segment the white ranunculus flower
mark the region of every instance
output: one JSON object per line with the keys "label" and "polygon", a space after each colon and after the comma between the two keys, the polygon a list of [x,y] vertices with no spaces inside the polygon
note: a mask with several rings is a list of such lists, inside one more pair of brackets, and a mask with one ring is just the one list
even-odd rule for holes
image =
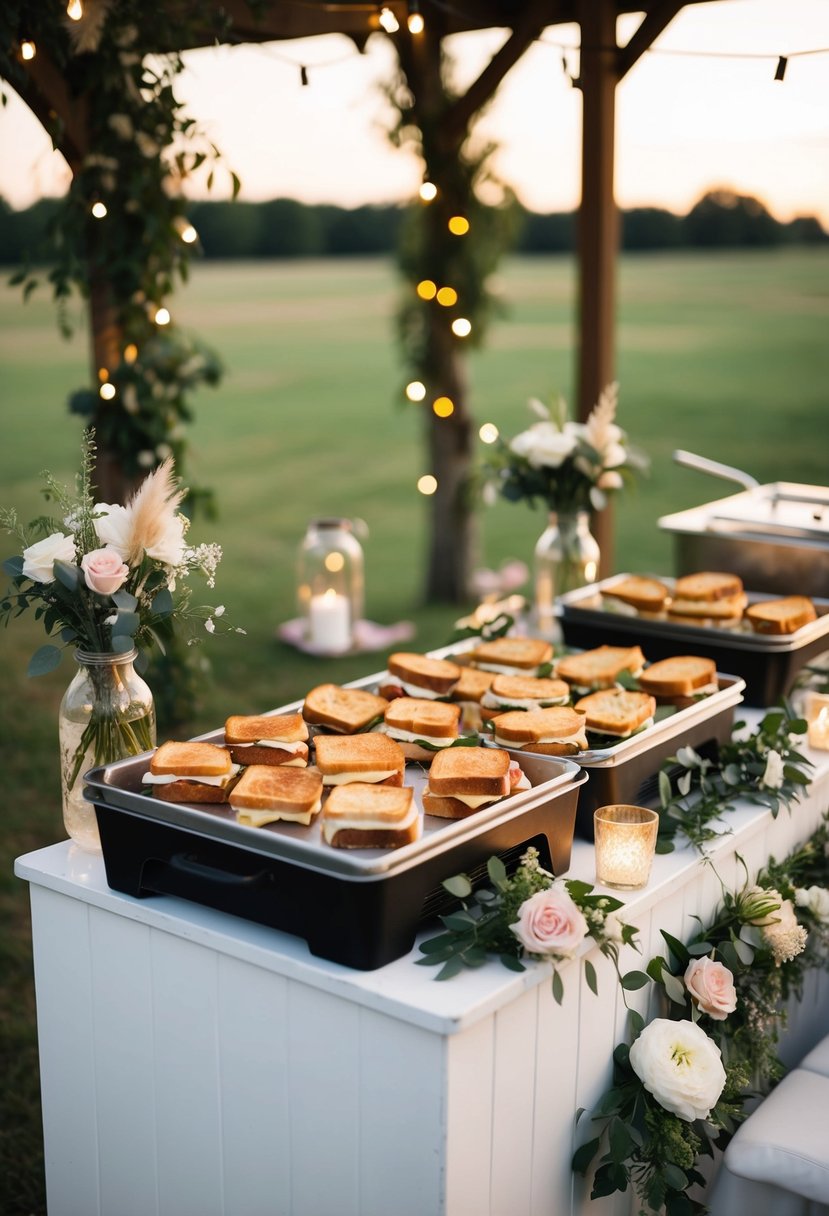
{"label": "white ranunculus flower", "polygon": [[119,504],[96,503],[94,507],[94,527],[97,536],[103,546],[109,546],[116,550],[124,562],[130,553],[132,529],[132,519],[130,509]]}
{"label": "white ranunculus flower", "polygon": [[510,443],[510,447],[517,455],[525,457],[534,468],[548,467],[558,468],[574,450],[577,444],[576,438],[569,432],[559,430],[552,422],[538,422],[527,430],[518,434]]}
{"label": "white ranunculus flower", "polygon": [[688,1122],[707,1118],[721,1095],[726,1079],[719,1049],[698,1025],[688,1020],[656,1019],[645,1027],[630,1049],[630,1065],[645,1087],[663,1108]]}
{"label": "white ranunculus flower", "polygon": [[829,889],[814,885],[805,889],[801,888],[795,890],[795,902],[797,906],[806,907],[823,924],[829,923]]}
{"label": "white ranunculus flower", "polygon": [[784,779],[784,766],[783,761],[779,753],[772,748],[767,753],[766,768],[760,783],[764,787],[770,789],[778,789],[782,786]]}
{"label": "white ranunculus flower", "polygon": [[23,559],[22,575],[35,582],[46,584],[53,582],[55,578],[54,569],[54,561],[59,560],[70,563],[75,563],[74,536],[54,533],[23,550]]}

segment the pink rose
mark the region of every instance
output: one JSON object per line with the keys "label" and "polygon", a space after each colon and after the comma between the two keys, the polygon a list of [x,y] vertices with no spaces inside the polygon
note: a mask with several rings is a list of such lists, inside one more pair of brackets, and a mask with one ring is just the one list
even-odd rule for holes
{"label": "pink rose", "polygon": [[684,983],[693,1002],[701,1012],[706,1014],[714,1020],[723,1020],[736,1009],[737,998],[731,971],[722,964],[707,957],[692,959],[689,963],[684,976]]}
{"label": "pink rose", "polygon": [[523,903],[519,909],[517,922],[510,925],[510,929],[529,953],[567,958],[573,957],[588,931],[587,921],[564,887],[553,887],[537,892]]}
{"label": "pink rose", "polygon": [[117,550],[110,546],[87,553],[81,560],[81,565],[87,586],[94,592],[103,595],[111,595],[121,587],[129,575],[129,568],[122,560]]}

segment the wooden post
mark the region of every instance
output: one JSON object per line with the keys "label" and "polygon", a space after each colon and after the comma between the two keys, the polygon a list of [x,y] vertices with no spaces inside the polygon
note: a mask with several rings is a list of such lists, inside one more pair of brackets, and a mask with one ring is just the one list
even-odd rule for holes
{"label": "wooden post", "polygon": [[[603,387],[615,379],[615,285],[618,238],[618,218],[614,195],[614,150],[615,90],[617,81],[616,0],[581,0],[579,11],[581,34],[580,86],[583,99],[582,164],[582,193],[578,221],[578,278],[579,344],[577,374],[578,419],[585,420]],[[600,576],[610,573],[613,567],[613,532],[610,508],[594,517],[591,526],[601,548]]]}

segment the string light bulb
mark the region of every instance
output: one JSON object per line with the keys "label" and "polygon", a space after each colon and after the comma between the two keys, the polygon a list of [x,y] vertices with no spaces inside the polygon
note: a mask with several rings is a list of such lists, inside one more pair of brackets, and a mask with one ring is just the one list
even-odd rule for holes
{"label": "string light bulb", "polygon": [[453,413],[455,408],[452,400],[446,396],[442,396],[435,399],[432,406],[432,409],[435,415],[440,418],[449,418]]}
{"label": "string light bulb", "polygon": [[456,290],[448,286],[444,286],[439,289],[436,296],[438,304],[447,307],[451,307],[457,303],[458,297]]}
{"label": "string light bulb", "polygon": [[170,323],[171,319],[171,315],[166,307],[161,307],[156,310],[154,317],[155,325],[164,326]]}
{"label": "string light bulb", "polygon": [[425,27],[424,19],[420,11],[418,0],[409,0],[408,8],[407,25],[409,32],[414,35],[418,35],[422,33]]}
{"label": "string light bulb", "polygon": [[20,56],[23,61],[30,61],[34,59],[36,55],[36,44],[31,39],[25,38],[20,41]]}
{"label": "string light bulb", "polygon": [[438,191],[437,187],[432,181],[424,181],[420,187],[419,191],[419,195],[422,201],[427,202],[433,201],[437,195]]}
{"label": "string light bulb", "polygon": [[138,356],[138,348],[136,344],[130,343],[124,348],[123,355],[124,362],[131,364],[135,362]]}
{"label": "string light bulb", "polygon": [[69,0],[66,10],[67,15],[71,20],[76,22],[81,20],[83,17],[83,6],[81,0]]}
{"label": "string light bulb", "polygon": [[461,236],[468,233],[470,226],[469,222],[464,216],[452,216],[448,222],[449,231],[454,235]]}
{"label": "string light bulb", "polygon": [[105,204],[100,201],[96,201],[91,208],[91,213],[94,218],[99,219],[104,218],[107,214],[107,209]]}
{"label": "string light bulb", "polygon": [[425,399],[426,393],[426,387],[421,381],[412,381],[406,387],[405,393],[408,400],[412,402],[419,402]]}
{"label": "string light bulb", "polygon": [[116,386],[106,380],[99,388],[99,395],[104,400],[112,400],[116,395]]}
{"label": "string light bulb", "polygon": [[426,474],[419,478],[417,484],[417,488],[420,493],[426,496],[432,495],[436,492],[438,484],[436,478],[430,474]]}
{"label": "string light bulb", "polygon": [[459,338],[463,338],[468,337],[471,332],[472,328],[471,322],[466,318],[461,317],[454,319],[451,325],[452,332]]}
{"label": "string light bulb", "polygon": [[380,11],[378,20],[380,25],[385,32],[389,34],[396,33],[399,29],[399,23],[395,15],[391,9],[384,6]]}
{"label": "string light bulb", "polygon": [[492,423],[484,423],[479,430],[479,437],[483,443],[490,444],[495,443],[499,436],[499,431],[497,426]]}
{"label": "string light bulb", "polygon": [[418,295],[422,300],[433,300],[438,293],[437,285],[431,280],[426,279],[419,282],[416,289]]}

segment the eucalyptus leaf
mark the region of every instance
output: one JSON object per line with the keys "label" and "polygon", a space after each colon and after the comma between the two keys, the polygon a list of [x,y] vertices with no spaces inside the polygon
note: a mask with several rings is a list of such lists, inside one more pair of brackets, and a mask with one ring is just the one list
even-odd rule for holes
{"label": "eucalyptus leaf", "polygon": [[174,605],[172,596],[168,588],[164,587],[154,596],[151,605],[151,610],[156,616],[163,617],[171,615],[174,609]]}
{"label": "eucalyptus leaf", "polygon": [[41,646],[32,656],[27,667],[27,675],[33,677],[45,674],[55,669],[61,661],[62,651],[55,646],[48,644]]}
{"label": "eucalyptus leaf", "polygon": [[670,778],[663,768],[658,775],[658,783],[660,802],[663,808],[667,806],[671,799],[672,793]]}
{"label": "eucalyptus leaf", "polygon": [[22,576],[22,572],[24,560],[22,555],[16,555],[5,560],[2,564],[3,571],[14,579]]}
{"label": "eucalyptus leaf", "polygon": [[644,972],[637,970],[631,970],[621,977],[621,985],[624,990],[629,991],[636,991],[646,986],[650,981],[650,977]]}
{"label": "eucalyptus leaf", "polygon": [[587,1171],[600,1146],[600,1138],[597,1137],[586,1142],[577,1148],[574,1153],[572,1159],[572,1170],[579,1174],[584,1175]]}
{"label": "eucalyptus leaf", "polygon": [[589,988],[596,995],[598,995],[598,986],[595,968],[589,960],[585,958],[584,967],[585,978]]}
{"label": "eucalyptus leaf", "polygon": [[554,968],[552,979],[552,994],[557,1004],[562,1005],[564,994],[564,987],[562,978],[558,970]]}
{"label": "eucalyptus leaf", "polygon": [[465,910],[462,910],[445,915],[440,918],[445,927],[456,932],[464,933],[475,927],[477,922],[473,916]]}
{"label": "eucalyptus leaf", "polygon": [[122,636],[134,637],[141,624],[140,618],[136,612],[118,610],[113,628],[113,633]]}
{"label": "eucalyptus leaf", "polygon": [[454,977],[462,971],[464,965],[460,956],[456,955],[449,959],[438,973],[435,978],[440,981],[447,980]]}
{"label": "eucalyptus leaf", "polygon": [[526,968],[519,958],[512,954],[507,953],[503,953],[499,956],[501,964],[508,969],[517,972],[524,972]]}
{"label": "eucalyptus leaf", "polygon": [[111,646],[114,653],[120,655],[128,653],[134,648],[134,641],[132,637],[121,634],[119,635],[113,635],[111,642]]}
{"label": "eucalyptus leaf", "polygon": [[661,934],[663,938],[668,946],[670,951],[680,965],[687,965],[689,958],[689,951],[680,941],[666,931],[661,929]]}
{"label": "eucalyptus leaf", "polygon": [[667,995],[672,1002],[682,1005],[686,1004],[686,994],[684,985],[680,979],[666,970],[663,972],[662,979]]}
{"label": "eucalyptus leaf", "polygon": [[496,856],[491,856],[487,863],[487,870],[490,880],[496,887],[501,888],[506,881],[507,875],[506,869],[501,859]]}
{"label": "eucalyptus leaf", "polygon": [[461,899],[468,897],[472,892],[472,885],[468,877],[462,873],[451,877],[443,881],[442,885],[449,893]]}
{"label": "eucalyptus leaf", "polygon": [[134,612],[138,605],[138,601],[136,597],[122,588],[112,594],[112,599],[117,608],[127,612]]}
{"label": "eucalyptus leaf", "polygon": [[700,942],[693,942],[688,947],[688,954],[695,958],[703,957],[709,954],[714,947],[712,942],[705,941]]}
{"label": "eucalyptus leaf", "polygon": [[67,589],[72,592],[76,591],[79,581],[79,570],[77,566],[60,560],[55,560],[53,566],[56,579]]}
{"label": "eucalyptus leaf", "polygon": [[738,938],[733,941],[733,946],[736,953],[741,962],[746,966],[750,966],[754,959],[755,952],[753,948],[745,942]]}

